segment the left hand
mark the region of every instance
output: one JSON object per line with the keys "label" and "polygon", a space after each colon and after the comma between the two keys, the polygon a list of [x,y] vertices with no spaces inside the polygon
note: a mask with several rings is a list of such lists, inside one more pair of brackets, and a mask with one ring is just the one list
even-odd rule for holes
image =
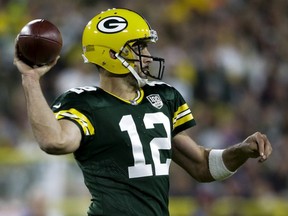
{"label": "left hand", "polygon": [[255,132],[255,133],[251,135],[244,140],[241,145],[242,150],[246,153],[249,158],[256,158],[260,157],[259,160],[259,162],[263,162],[267,160],[267,158],[271,155],[272,151],[272,147],[266,135],[259,132]]}

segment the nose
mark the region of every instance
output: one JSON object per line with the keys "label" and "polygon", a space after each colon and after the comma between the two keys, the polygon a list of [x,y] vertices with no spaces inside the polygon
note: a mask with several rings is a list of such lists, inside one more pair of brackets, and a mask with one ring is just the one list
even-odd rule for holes
{"label": "nose", "polygon": [[151,63],[153,61],[151,57],[150,58],[151,55],[147,48],[146,48],[142,50],[142,55],[144,55],[143,59],[142,59],[144,64],[145,63],[148,64],[146,63]]}

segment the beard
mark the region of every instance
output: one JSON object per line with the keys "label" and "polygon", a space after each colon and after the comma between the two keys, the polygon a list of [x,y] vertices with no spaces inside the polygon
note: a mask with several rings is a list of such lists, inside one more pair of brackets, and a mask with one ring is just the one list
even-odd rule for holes
{"label": "beard", "polygon": [[129,73],[126,77],[125,79],[128,85],[132,86],[136,90],[139,88],[138,83],[136,79],[133,75],[132,73]]}

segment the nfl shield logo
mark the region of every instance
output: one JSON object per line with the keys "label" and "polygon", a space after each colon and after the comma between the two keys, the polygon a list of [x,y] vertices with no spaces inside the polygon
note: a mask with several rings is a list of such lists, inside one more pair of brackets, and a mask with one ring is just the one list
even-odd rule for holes
{"label": "nfl shield logo", "polygon": [[160,109],[162,108],[163,104],[163,103],[159,95],[160,94],[152,94],[146,97],[148,100],[155,108]]}

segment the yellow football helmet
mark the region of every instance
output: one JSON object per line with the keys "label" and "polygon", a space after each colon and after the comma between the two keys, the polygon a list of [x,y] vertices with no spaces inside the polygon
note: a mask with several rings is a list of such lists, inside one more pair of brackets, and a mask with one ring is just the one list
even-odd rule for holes
{"label": "yellow football helmet", "polygon": [[[164,59],[158,57],[141,55],[141,53],[137,52],[131,47],[137,44],[152,42],[155,43],[158,39],[157,32],[151,29],[150,25],[148,23],[142,16],[135,12],[127,9],[108,9],[108,10],[100,13],[90,20],[83,31],[82,42],[83,54],[84,62],[88,62],[96,64],[102,67],[108,71],[115,74],[126,74],[131,72],[135,76],[136,71],[134,69],[136,61],[140,62],[142,72],[151,77],[158,79],[162,79],[164,68]],[[142,57],[148,57],[159,64],[157,75],[152,75],[148,72],[142,69],[141,60]],[[114,53],[116,58],[111,58],[111,51]],[[135,60],[135,55],[139,57]],[[140,50],[139,46],[137,49]]]}

